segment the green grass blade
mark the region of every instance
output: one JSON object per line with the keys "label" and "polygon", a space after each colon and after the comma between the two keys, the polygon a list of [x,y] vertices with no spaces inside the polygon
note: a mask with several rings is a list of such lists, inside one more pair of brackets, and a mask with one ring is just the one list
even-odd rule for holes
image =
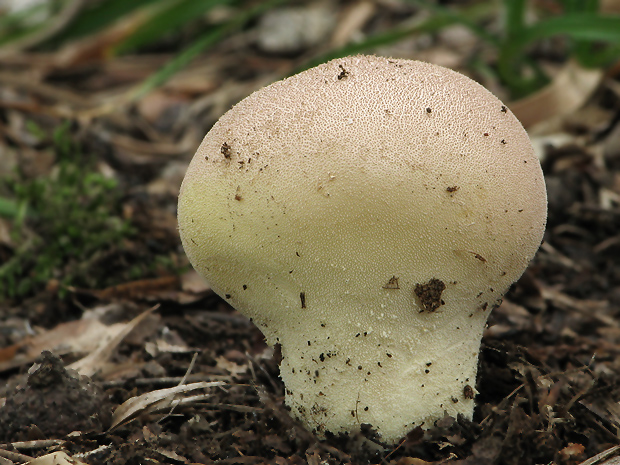
{"label": "green grass blade", "polygon": [[20,10],[11,13],[0,17],[0,46],[7,44],[20,39],[30,34],[35,33],[43,28],[45,25],[44,21],[31,24],[29,24],[29,19],[35,17],[39,14],[45,15],[47,8],[44,4],[36,5]]}
{"label": "green grass blade", "polygon": [[101,30],[126,16],[136,10],[161,1],[162,0],[107,0],[102,2],[94,2],[92,6],[83,10],[67,27],[47,44],[48,48],[53,49],[69,41],[93,34]]}
{"label": "green grass blade", "polygon": [[[493,45],[499,46],[498,38],[479,25],[478,23],[480,19],[490,13],[497,10],[496,2],[492,1],[482,2],[467,8],[456,9],[438,5],[434,2],[427,0],[408,0],[409,2],[417,5],[432,13],[435,16],[450,20],[448,24],[460,24],[465,26],[469,29],[482,40]],[[484,11],[484,15],[479,14]]]}
{"label": "green grass blade", "polygon": [[589,13],[573,14],[546,19],[539,22],[522,30],[520,35],[506,40],[500,50],[498,62],[498,71],[501,77],[513,92],[514,96],[520,96],[528,92],[538,84],[531,79],[525,79],[516,69],[514,64],[521,61],[526,47],[539,40],[555,36],[565,36],[575,40],[586,41],[597,41],[614,44],[620,43],[620,16],[605,16]]}
{"label": "green grass blade", "polygon": [[619,60],[620,58],[620,44],[614,44],[603,48],[597,49],[591,46],[582,54],[578,55],[578,60],[584,67],[591,68],[595,68],[606,67]]}
{"label": "green grass blade", "polygon": [[[375,47],[387,45],[395,43],[414,34],[431,33],[453,24],[463,24],[463,20],[473,23],[488,16],[493,11],[495,7],[488,3],[483,3],[460,11],[460,16],[449,10],[442,13],[436,13],[425,21],[405,28],[400,28],[371,36],[360,42],[348,44],[343,47],[327,52],[312,60],[307,62],[301,67],[294,70],[294,74],[332,59],[355,54],[367,52]],[[435,11],[447,10],[444,8]]]}
{"label": "green grass blade", "polygon": [[226,25],[218,27],[203,35],[164,66],[158,71],[147,78],[132,92],[131,96],[132,100],[138,99],[168,81],[172,76],[185,67],[197,56],[209,47],[215,44],[223,38],[228,32],[229,28]]}
{"label": "green grass blade", "polygon": [[559,0],[564,9],[565,14],[578,13],[587,13],[585,12],[593,13],[597,12],[599,8],[599,4],[598,0]]}
{"label": "green grass blade", "polygon": [[0,217],[4,217],[6,218],[13,219],[17,217],[19,212],[19,204],[13,200],[0,197]]}
{"label": "green grass blade", "polygon": [[257,16],[263,12],[279,4],[285,3],[289,0],[270,0],[259,5],[241,12],[226,23],[213,29],[200,37],[178,55],[170,61],[160,70],[147,78],[131,92],[131,99],[136,100],[168,81],[171,77],[186,66],[197,56],[205,50],[216,43],[249,20]]}
{"label": "green grass blade", "polygon": [[564,35],[574,39],[607,42],[620,43],[620,16],[612,15],[603,16],[595,13],[584,13],[582,14],[574,14],[546,19],[537,23],[523,31],[523,35],[515,42],[515,46],[522,47],[536,40],[558,35]]}
{"label": "green grass blade", "polygon": [[518,37],[523,29],[525,28],[525,12],[526,4],[525,0],[504,0],[504,9],[503,13],[505,29],[504,34],[506,38]]}
{"label": "green grass blade", "polygon": [[230,0],[174,0],[166,2],[159,7],[157,12],[148,21],[125,40],[115,47],[114,52],[117,54],[137,49],[141,46],[154,42],[170,31],[178,29],[185,24],[200,17],[214,7],[224,4],[230,3]]}

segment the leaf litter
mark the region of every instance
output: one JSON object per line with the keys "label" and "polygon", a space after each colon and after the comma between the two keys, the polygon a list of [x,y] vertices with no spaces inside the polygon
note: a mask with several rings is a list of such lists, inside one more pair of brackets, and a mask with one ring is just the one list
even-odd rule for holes
{"label": "leaf litter", "polygon": [[[67,118],[73,121],[72,135],[97,162],[97,171],[118,180],[122,192],[122,215],[138,228],[140,239],[129,237],[122,246],[101,253],[84,273],[101,269],[118,280],[90,287],[63,285],[60,272],[33,295],[0,306],[0,375],[7,386],[1,387],[0,458],[7,463],[140,463],[309,464],[332,463],[415,465],[432,463],[606,465],[620,462],[620,136],[620,67],[601,75],[558,63],[552,53],[544,65],[554,67],[555,80],[538,94],[512,105],[525,115],[545,171],[549,198],[549,223],[544,243],[532,266],[492,314],[483,338],[474,420],[445,418],[427,432],[417,428],[392,449],[383,449],[371,430],[321,441],[290,418],[284,403],[277,359],[255,327],[216,296],[191,273],[176,272],[188,266],[179,244],[174,216],[180,174],[209,127],[230,106],[255,89],[300,67],[301,58],[258,53],[250,47],[253,33],[223,41],[166,84],[136,102],[131,91],[167,61],[166,53],[110,57],[104,52],[125,33],[119,26],[90,39],[71,43],[59,53],[32,51],[26,42],[0,59],[0,165],[33,176],[45,176],[54,171],[55,159],[47,139],[33,136],[32,121],[45,131]],[[416,10],[401,2],[343,2],[331,42],[344,44]],[[459,31],[418,36],[375,49],[382,54],[421,57],[466,71],[472,47],[446,47],[448,39]],[[9,221],[0,218],[0,260],[16,252]],[[157,255],[159,264],[137,273],[130,266]],[[477,77],[491,89],[499,86],[483,72]],[[320,55],[321,43],[302,52],[310,56]],[[38,374],[47,363],[50,367],[46,376]]]}

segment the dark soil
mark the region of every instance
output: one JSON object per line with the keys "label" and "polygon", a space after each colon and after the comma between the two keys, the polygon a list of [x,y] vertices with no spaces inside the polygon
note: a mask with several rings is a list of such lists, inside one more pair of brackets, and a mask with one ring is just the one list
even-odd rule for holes
{"label": "dark soil", "polygon": [[[492,313],[482,342],[474,420],[446,418],[427,431],[414,430],[395,447],[383,447],[369,428],[356,435],[319,440],[290,417],[283,403],[284,389],[278,375],[277,354],[265,344],[261,333],[244,317],[194,279],[178,242],[175,220],[176,196],[184,168],[204,134],[225,109],[278,73],[283,76],[301,64],[304,58],[266,54],[248,45],[246,36],[223,42],[189,72],[207,63],[211,70],[198,89],[184,80],[158,91],[139,103],[122,100],[111,114],[102,111],[102,96],[155,69],[161,62],[131,57],[112,63],[79,61],[59,67],[50,54],[35,63],[24,58],[1,62],[5,101],[0,106],[0,155],[17,152],[17,158],[0,158],[0,163],[12,163],[31,178],[52,173],[56,160],[49,140],[31,142],[24,128],[28,119],[45,128],[54,128],[66,114],[73,125],[70,132],[85,154],[99,162],[97,169],[117,179],[122,193],[118,212],[136,228],[133,236],[89,259],[81,285],[64,286],[61,273],[27,296],[0,303],[0,379],[7,385],[0,388],[0,456],[14,462],[60,450],[88,464],[191,463],[285,464],[366,463],[405,465],[440,463],[513,465],[602,463],[617,453],[620,437],[620,97],[618,73],[611,72],[585,106],[556,123],[563,140],[546,144],[543,162],[549,197],[549,219],[544,245],[524,275]],[[90,378],[65,367],[95,350],[79,337],[94,317],[106,325],[124,324],[157,303],[159,307],[94,363]],[[141,408],[114,429],[112,412],[124,402],[148,392],[201,381],[221,381],[225,384],[196,391],[203,396],[173,407],[171,402],[191,394],[173,396],[165,407],[154,412]],[[3,230],[12,225],[0,217],[0,257],[7,259],[18,252]],[[22,85],[17,77],[27,71],[39,76],[36,84]],[[88,103],[67,101],[65,91],[93,98]],[[377,13],[377,28],[394,17]],[[135,266],[153,262],[135,278]],[[608,454],[594,461],[585,461],[607,450]]]}

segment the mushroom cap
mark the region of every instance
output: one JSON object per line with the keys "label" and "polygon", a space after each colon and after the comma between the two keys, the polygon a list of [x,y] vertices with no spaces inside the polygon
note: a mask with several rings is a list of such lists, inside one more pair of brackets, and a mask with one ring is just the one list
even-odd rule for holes
{"label": "mushroom cap", "polygon": [[[469,324],[476,348],[489,310],[525,269],[540,245],[546,223],[546,194],[543,174],[525,130],[506,106],[482,86],[455,71],[423,62],[368,56],[354,56],[331,61],[257,91],[232,108],[208,132],[190,165],[180,191],[178,217],[181,239],[191,263],[217,293],[258,324],[270,344],[282,343],[283,358],[282,376],[290,392],[306,389],[306,380],[287,381],[284,367],[295,372],[295,363],[312,344],[330,347],[342,357],[359,349],[353,333],[373,334],[373,344],[403,352],[403,357],[417,357],[424,332],[443,324],[430,318],[450,319],[457,330],[442,335],[441,346],[428,349],[440,359],[442,351],[460,344],[450,339]],[[304,407],[292,412],[316,429]],[[477,351],[468,346],[467,352],[474,376]],[[325,428],[335,432],[352,430],[353,425],[337,426],[337,422]],[[341,382],[342,390],[357,389],[360,379],[349,384]],[[326,380],[322,392],[336,388]],[[288,403],[304,403],[291,394]],[[384,404],[400,402],[388,395]],[[399,437],[403,426],[388,435]],[[381,389],[380,381],[372,389]]]}

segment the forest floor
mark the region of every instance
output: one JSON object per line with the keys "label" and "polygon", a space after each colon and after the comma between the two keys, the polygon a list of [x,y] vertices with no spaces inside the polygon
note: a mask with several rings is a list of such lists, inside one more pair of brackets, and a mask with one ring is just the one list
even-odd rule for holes
{"label": "forest floor", "polygon": [[[539,48],[537,57],[553,78],[543,92],[511,103],[507,90],[482,70],[469,67],[473,51],[486,53],[478,38],[462,26],[451,26],[369,49],[367,53],[423,60],[447,66],[478,80],[503,99],[526,126],[541,160],[548,188],[549,214],[544,243],[530,267],[492,313],[482,340],[474,421],[446,417],[430,430],[414,430],[396,446],[382,447],[370,430],[353,436],[318,439],[289,416],[274,354],[256,327],[215,295],[189,266],[177,237],[176,200],[185,169],[205,133],[230,106],[260,87],[292,73],[322,53],[372,30],[387,30],[405,18],[416,18],[416,9],[398,1],[345,1],[332,4],[301,1],[302,17],[308,19],[318,7],[318,30],[283,51],[268,34],[277,28],[263,18],[226,37],[161,86],[140,95],[138,85],[167,63],[174,47],[110,57],[107,51],[125,28],[110,29],[52,50],[37,49],[37,44],[0,55],[0,177],[0,200],[8,200],[0,217],[0,264],[6,264],[0,285],[6,299],[0,301],[0,463],[68,463],[111,464],[166,463],[281,464],[364,463],[418,465],[430,463],[487,464],[611,464],[620,461],[620,67],[589,71],[559,57],[553,40]],[[296,21],[287,11],[272,24]]]}

